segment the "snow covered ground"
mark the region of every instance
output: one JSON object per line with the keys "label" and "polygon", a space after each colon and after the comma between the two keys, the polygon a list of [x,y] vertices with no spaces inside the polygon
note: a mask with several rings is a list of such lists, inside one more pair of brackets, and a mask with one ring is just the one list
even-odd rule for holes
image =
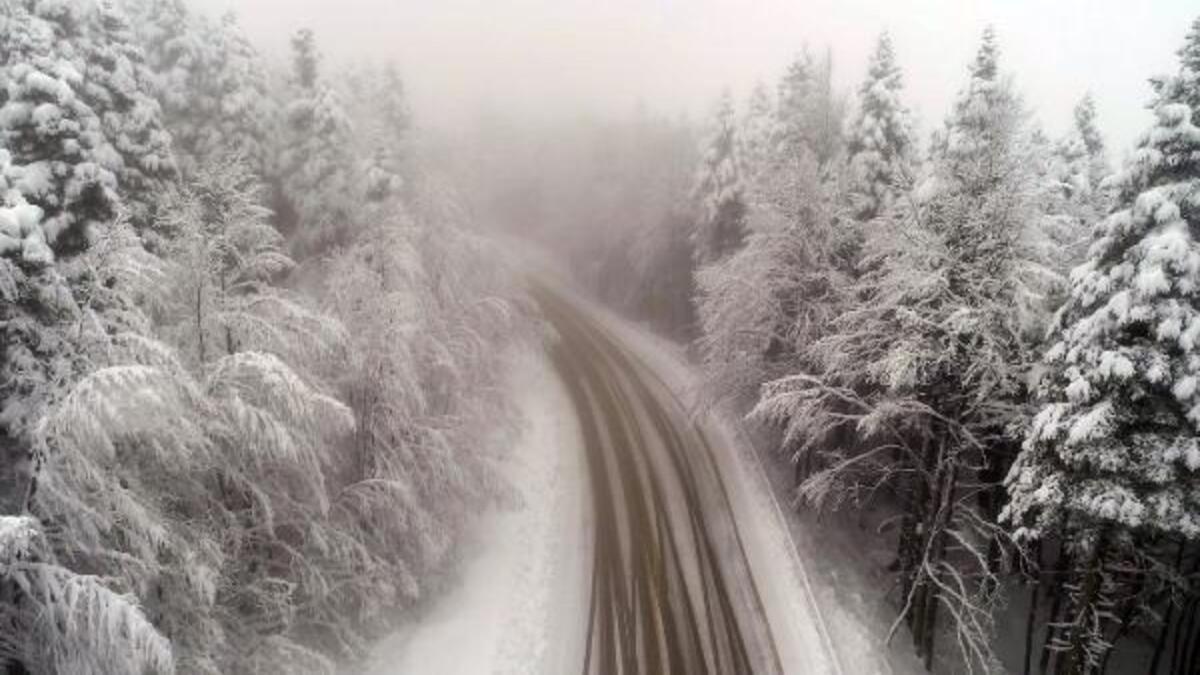
{"label": "snow covered ground", "polygon": [[581,433],[563,384],[541,354],[525,353],[514,361],[509,383],[526,421],[506,470],[524,502],[517,508],[483,517],[472,533],[465,564],[456,587],[419,618],[379,645],[367,671],[370,675],[560,675],[577,671],[583,661],[590,573],[592,532],[589,491],[581,447]]}

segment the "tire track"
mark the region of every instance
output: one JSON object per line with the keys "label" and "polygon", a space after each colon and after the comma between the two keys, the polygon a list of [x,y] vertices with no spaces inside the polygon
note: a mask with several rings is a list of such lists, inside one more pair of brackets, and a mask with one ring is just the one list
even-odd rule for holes
{"label": "tire track", "polygon": [[552,348],[552,358],[575,404],[583,431],[596,518],[593,575],[583,675],[667,674],[714,675],[782,672],[776,648],[724,487],[704,436],[687,423],[677,400],[667,392],[653,390],[645,368],[616,344],[604,331],[546,288],[533,288],[535,297],[562,339]]}

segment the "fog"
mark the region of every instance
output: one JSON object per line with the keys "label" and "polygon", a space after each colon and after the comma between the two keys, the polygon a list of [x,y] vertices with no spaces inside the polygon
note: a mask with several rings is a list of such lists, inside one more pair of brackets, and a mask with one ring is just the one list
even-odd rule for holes
{"label": "fog", "polygon": [[1120,0],[1010,1],[932,0],[882,3],[859,0],[674,0],[593,2],[582,0],[337,0],[199,0],[214,13],[234,9],[253,40],[272,56],[283,56],[288,36],[298,27],[313,27],[330,58],[351,60],[369,55],[394,58],[404,73],[417,117],[426,128],[453,129],[485,109],[532,122],[563,115],[625,115],[639,102],[661,114],[701,113],[724,86],[743,96],[756,82],[773,83],[791,57],[806,45],[815,52],[830,48],[834,62],[834,82],[851,91],[861,79],[869,51],[879,31],[891,31],[906,78],[906,95],[926,130],[942,119],[960,85],[983,26],[992,23],[999,33],[1007,70],[1016,75],[1018,88],[1049,133],[1065,128],[1071,107],[1087,89],[1096,97],[1100,121],[1117,156],[1132,144],[1148,116],[1129,102],[1147,99],[1146,75],[1168,70],[1196,5],[1189,0],[1158,0],[1139,4]]}
{"label": "fog", "polygon": [[0,674],[353,675],[735,673],[1031,673],[1197,675],[1200,644],[1200,24],[1200,0],[550,0],[0,0]]}

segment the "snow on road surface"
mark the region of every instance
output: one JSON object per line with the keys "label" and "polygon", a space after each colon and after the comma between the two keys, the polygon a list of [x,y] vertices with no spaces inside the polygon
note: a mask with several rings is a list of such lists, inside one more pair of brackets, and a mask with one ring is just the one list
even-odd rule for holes
{"label": "snow on road surface", "polygon": [[[566,387],[553,370],[546,354],[527,355],[514,367],[510,385],[528,422],[506,471],[525,502],[518,509],[484,517],[477,527],[471,552],[455,589],[378,648],[369,675],[567,675],[581,672],[587,640],[595,530],[582,431]],[[839,564],[821,540],[780,503],[759,458],[737,421],[721,413],[694,420],[710,447],[698,446],[691,451],[711,453],[753,577],[783,672],[807,675],[907,674],[922,672],[906,645],[883,646],[884,625],[858,607],[844,608],[839,603],[847,597],[878,598],[883,591],[851,573],[838,574]],[[648,379],[660,381],[686,409],[699,378],[678,347],[556,285],[557,292],[586,314],[633,356]]]}
{"label": "snow on road surface", "polygon": [[454,589],[410,625],[378,646],[367,671],[371,675],[560,675],[577,672],[583,659],[591,560],[592,525],[579,426],[563,385],[541,354],[523,354],[513,366],[510,384],[526,422],[505,472],[522,498],[520,507],[484,517],[473,530],[461,577]]}
{"label": "snow on road surface", "polygon": [[[826,548],[827,532],[818,531],[778,501],[777,489],[739,421],[725,411],[713,411],[695,420],[711,443],[715,462],[722,474],[729,501],[761,593],[785,673],[811,673],[913,675],[925,672],[907,644],[907,635],[896,636],[892,645],[884,645],[891,618],[884,603],[866,600],[881,597],[885,590],[859,572],[862,565],[851,556],[866,554],[847,541],[853,536],[840,536]],[[577,295],[561,291],[586,310],[667,385],[689,409],[701,380],[678,345],[625,320]]]}

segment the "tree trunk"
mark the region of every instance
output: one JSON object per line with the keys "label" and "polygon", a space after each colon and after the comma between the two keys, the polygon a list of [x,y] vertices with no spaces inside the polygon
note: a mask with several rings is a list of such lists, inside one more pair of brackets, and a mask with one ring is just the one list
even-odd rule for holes
{"label": "tree trunk", "polygon": [[[1191,642],[1198,606],[1200,606],[1200,597],[1197,593],[1198,589],[1193,585],[1189,589],[1181,603],[1180,616],[1176,622],[1170,672],[1176,675],[1191,675],[1190,670],[1196,667],[1191,657],[1195,656],[1188,647]],[[1200,555],[1198,555],[1186,576],[1195,582],[1194,577],[1200,570]]]}
{"label": "tree trunk", "polygon": [[1061,628],[1055,624],[1060,623],[1061,615],[1063,610],[1064,582],[1071,564],[1069,552],[1064,544],[1060,543],[1055,569],[1048,585],[1053,597],[1046,622],[1047,626],[1039,662],[1039,675],[1046,675],[1049,671],[1054,653],[1052,646]]}
{"label": "tree trunk", "polygon": [[1097,601],[1101,590],[1103,555],[1106,544],[1107,535],[1105,530],[1101,530],[1087,565],[1079,602],[1075,604],[1076,620],[1072,628],[1071,641],[1064,672],[1068,675],[1085,675],[1088,670],[1088,629],[1086,625],[1087,618]]}
{"label": "tree trunk", "polygon": [[[944,533],[952,519],[955,500],[957,473],[957,464],[947,457],[943,447],[939,460],[939,469],[938,494],[939,502],[935,509],[929,535],[932,539],[929,558],[929,567],[936,571],[945,557],[946,538]],[[923,644],[921,649],[926,669],[931,671],[935,652],[935,641],[937,629],[938,605],[940,597],[937,587],[927,583],[925,595],[926,608],[924,614]]]}
{"label": "tree trunk", "polygon": [[1194,650],[1196,620],[1198,599],[1193,598],[1188,600],[1183,612],[1180,623],[1177,629],[1172,671],[1177,675],[1192,675],[1196,667]]}
{"label": "tree trunk", "polygon": [[[926,474],[914,472],[906,483],[904,491],[904,512],[899,535],[897,556],[900,568],[902,583],[902,601],[906,601],[912,591],[916,579],[917,563],[922,548],[919,526],[925,517],[925,501],[928,490],[925,481]],[[924,439],[921,453],[924,463],[930,463],[925,459],[929,453],[929,441]],[[910,630],[913,626],[911,612],[909,618]]]}
{"label": "tree trunk", "polygon": [[1023,675],[1031,675],[1031,666],[1032,650],[1040,600],[1040,589],[1042,581],[1042,559],[1043,543],[1040,538],[1035,545],[1035,568],[1032,572],[1033,578],[1030,594],[1030,605],[1027,614],[1027,622],[1024,641]]}
{"label": "tree trunk", "polygon": [[1173,614],[1175,609],[1175,602],[1168,597],[1168,603],[1155,645],[1153,654],[1148,671],[1148,675],[1157,675],[1160,664],[1172,623]]}
{"label": "tree trunk", "polygon": [[197,334],[199,363],[206,364],[206,351],[203,324],[203,296],[202,287],[198,286],[195,293],[195,328]]}
{"label": "tree trunk", "polygon": [[922,580],[924,572],[922,565],[927,539],[932,531],[931,522],[936,510],[931,507],[931,502],[936,498],[937,478],[933,478],[932,487],[929,482],[934,473],[933,469],[937,464],[937,453],[934,444],[926,437],[922,442],[922,469],[917,475],[916,494],[914,500],[913,518],[914,528],[922,528],[915,532],[912,547],[911,571],[909,576],[912,599],[909,618],[910,629],[917,655],[921,657],[927,625],[925,618],[927,607],[926,597],[928,592],[928,583]]}

